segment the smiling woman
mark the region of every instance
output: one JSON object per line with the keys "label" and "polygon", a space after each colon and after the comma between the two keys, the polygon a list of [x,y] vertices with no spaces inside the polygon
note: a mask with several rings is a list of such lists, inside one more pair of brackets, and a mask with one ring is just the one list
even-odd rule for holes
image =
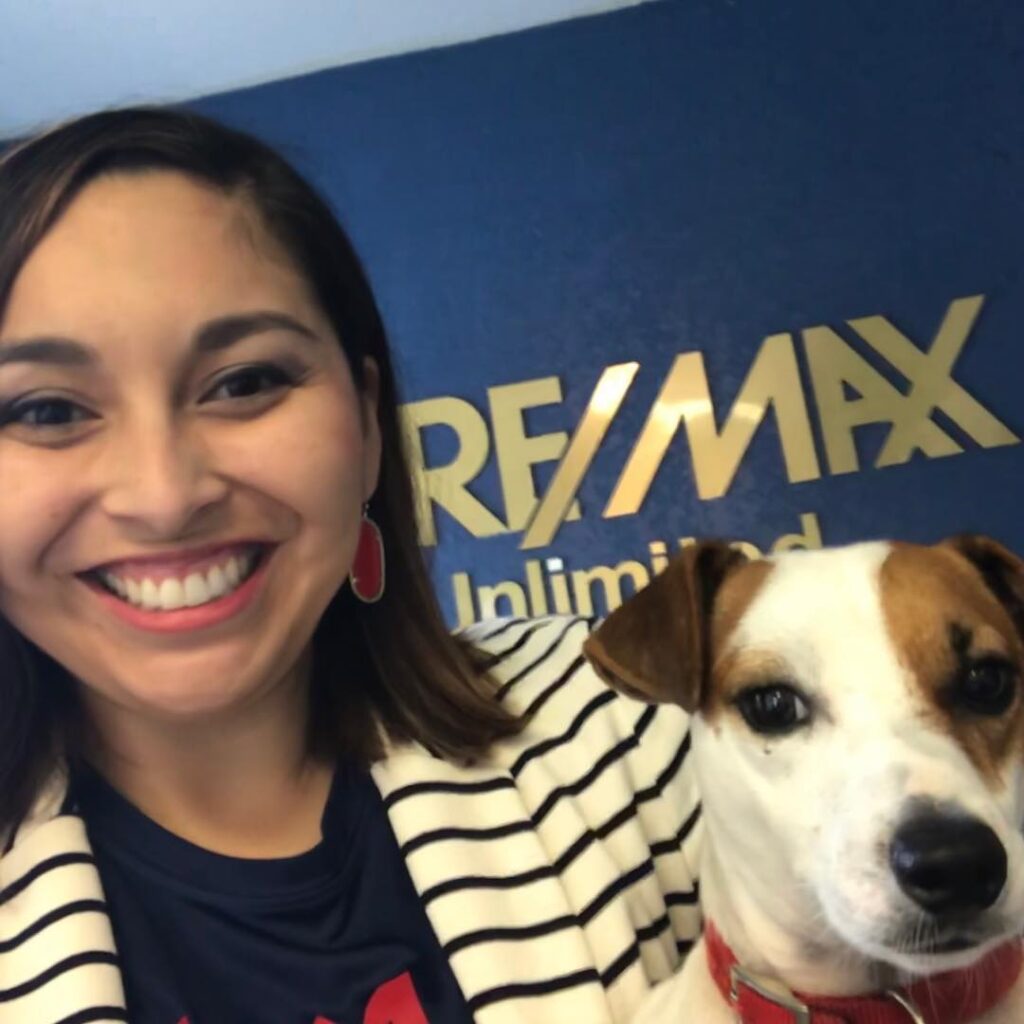
{"label": "smiling woman", "polygon": [[[4,214],[20,221],[0,249],[0,301],[5,301],[0,348],[0,470],[11,502],[0,520],[2,612],[22,633],[80,678],[98,679],[83,695],[103,694],[114,707],[214,708],[288,670],[345,577],[358,536],[361,506],[371,498],[389,555],[412,568],[392,581],[384,607],[336,617],[344,632],[370,634],[354,647],[336,635],[335,645],[381,663],[373,674],[402,690],[421,671],[456,702],[475,706],[473,726],[405,693],[388,702],[390,726],[406,736],[417,734],[439,750],[466,753],[515,728],[514,719],[485,698],[470,663],[441,626],[416,549],[388,355],[372,295],[344,238],[311,197],[304,210],[288,209],[296,185],[283,165],[264,156],[215,151],[196,120],[175,138],[168,115],[98,117],[89,126],[59,131],[7,157]],[[176,656],[137,671],[156,641],[151,632],[127,631],[81,587],[68,585],[79,574],[118,567],[124,580],[158,581],[211,545],[225,552],[254,541],[273,550],[259,602],[275,609],[278,635],[233,629],[220,638],[187,631],[173,638]],[[380,751],[359,706],[345,708],[346,744],[365,759]],[[0,790],[8,816],[25,797],[23,787],[6,779]],[[379,644],[372,633],[380,618],[401,627]],[[81,644],[84,624],[92,622],[107,643]],[[387,662],[397,654],[406,669],[396,674]],[[47,600],[52,613],[41,621],[36,612]],[[155,562],[155,572],[142,576],[142,562]],[[81,147],[72,161],[59,148]]]}
{"label": "smiling woman", "polygon": [[588,622],[507,620],[461,638],[448,635],[420,555],[390,355],[374,297],[346,236],[328,207],[288,164],[259,141],[184,111],[138,109],[87,116],[20,145],[0,159],[0,849],[0,1021],[266,1022],[328,1020],[459,1021],[626,1020],[647,989],[675,966],[697,928],[696,889],[684,850],[698,820],[682,711],[639,705],[606,689],[579,655]]}

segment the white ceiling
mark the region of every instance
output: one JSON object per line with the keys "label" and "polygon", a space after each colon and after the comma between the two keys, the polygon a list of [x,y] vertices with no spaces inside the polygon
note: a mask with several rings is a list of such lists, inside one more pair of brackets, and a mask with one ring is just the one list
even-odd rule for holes
{"label": "white ceiling", "polygon": [[469,40],[636,4],[644,0],[162,0],[0,0],[0,138],[16,135],[44,123],[100,107],[138,102],[170,102],[361,60]]}

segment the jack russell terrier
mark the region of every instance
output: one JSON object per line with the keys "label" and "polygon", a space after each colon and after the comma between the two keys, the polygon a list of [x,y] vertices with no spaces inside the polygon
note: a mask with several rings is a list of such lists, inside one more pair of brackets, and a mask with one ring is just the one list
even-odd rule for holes
{"label": "jack russell terrier", "polygon": [[648,1024],[1023,1024],[1022,933],[1024,914],[1024,562],[987,537],[961,536],[931,547],[880,541],[751,561],[722,543],[691,546],[649,585],[608,616],[587,642],[586,655],[611,685],[649,701],[672,701],[692,713],[692,752],[705,826],[699,865],[705,932],[678,973],[651,991],[636,1020]]}

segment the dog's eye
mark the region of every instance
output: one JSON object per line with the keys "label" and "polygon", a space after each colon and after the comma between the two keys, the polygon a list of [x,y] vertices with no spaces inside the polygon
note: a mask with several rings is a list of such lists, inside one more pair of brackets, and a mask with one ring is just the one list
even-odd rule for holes
{"label": "dog's eye", "polygon": [[1017,688],[1016,674],[1012,665],[999,659],[986,659],[966,666],[954,685],[954,698],[957,704],[966,710],[981,715],[995,716],[1005,713],[1013,702]]}
{"label": "dog's eye", "polygon": [[736,699],[736,704],[747,725],[756,732],[769,735],[779,735],[791,732],[810,720],[810,709],[805,699],[792,687],[785,683],[750,688],[740,693]]}

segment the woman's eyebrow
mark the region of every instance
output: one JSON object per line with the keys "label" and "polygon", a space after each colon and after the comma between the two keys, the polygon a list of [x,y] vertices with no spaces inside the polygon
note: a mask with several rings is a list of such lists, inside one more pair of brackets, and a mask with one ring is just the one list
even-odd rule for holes
{"label": "woman's eyebrow", "polygon": [[[288,314],[276,311],[256,311],[219,317],[201,326],[195,334],[192,348],[195,354],[206,354],[227,348],[249,336],[272,330],[287,330],[313,341],[319,341],[318,335],[312,329]],[[85,343],[64,337],[39,337],[0,343],[0,366],[11,363],[36,363],[65,366],[86,367],[98,365],[100,358],[95,348]]]}
{"label": "woman's eyebrow", "polygon": [[313,330],[288,314],[276,311],[258,311],[250,313],[227,315],[208,322],[197,331],[193,347],[196,353],[203,354],[224,349],[251,335],[272,330],[287,330],[313,341],[320,340]]}

